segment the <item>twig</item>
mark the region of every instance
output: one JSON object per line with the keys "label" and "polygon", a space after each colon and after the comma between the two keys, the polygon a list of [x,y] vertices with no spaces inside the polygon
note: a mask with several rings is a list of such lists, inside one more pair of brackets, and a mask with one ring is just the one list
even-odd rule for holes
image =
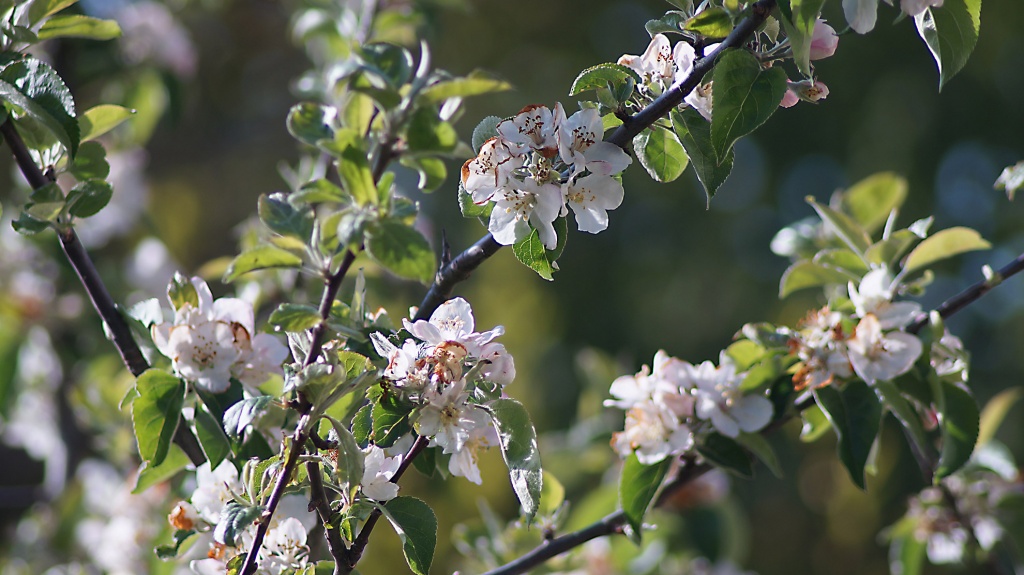
{"label": "twig", "polygon": [[[118,310],[110,293],[73,228],[69,226],[57,233],[64,253],[83,286],[98,315],[104,323],[112,341],[119,353],[124,364],[134,377],[138,377],[150,367],[133,337],[129,325]],[[50,184],[50,180],[36,164],[9,116],[0,126],[0,133],[10,148],[20,170],[33,189],[38,189]],[[201,465],[206,459],[198,442],[181,417],[172,440],[181,447],[194,465]]]}
{"label": "twig", "polygon": [[[345,545],[339,526],[333,524],[332,511],[329,497],[323,483],[320,461],[310,461],[306,463],[307,473],[310,481],[311,499],[310,505],[315,508],[322,524],[323,524],[330,554],[335,558],[342,557],[345,551]],[[339,564],[336,560],[335,564],[334,575],[340,575]]]}
{"label": "twig", "polygon": [[435,281],[421,303],[416,315],[412,320],[428,319],[433,312],[450,297],[453,289],[456,284],[469,278],[472,272],[488,258],[496,253],[503,246],[496,241],[491,234],[487,234],[440,269],[436,276]]}

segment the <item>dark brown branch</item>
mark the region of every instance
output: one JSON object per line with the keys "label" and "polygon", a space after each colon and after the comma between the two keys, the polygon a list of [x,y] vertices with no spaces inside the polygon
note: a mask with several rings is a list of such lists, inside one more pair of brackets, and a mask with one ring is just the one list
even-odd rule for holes
{"label": "dark brown branch", "polygon": [[[310,461],[306,462],[307,474],[310,481],[311,501],[310,505],[315,509],[324,527],[329,551],[332,557],[337,558],[344,556],[345,550],[345,543],[342,537],[340,527],[334,524],[334,519],[331,507],[331,500],[324,486],[320,462],[316,461]],[[336,560],[334,575],[340,573],[339,566]]]}
{"label": "dark brown branch", "polygon": [[496,241],[491,234],[487,234],[440,269],[437,274],[434,283],[422,301],[416,315],[412,320],[427,319],[443,303],[449,299],[456,284],[469,278],[473,271],[488,258],[496,253],[503,246]]}
{"label": "dark brown branch", "polygon": [[[73,228],[69,226],[57,233],[63,252],[80,280],[94,308],[104,323],[112,341],[119,353],[124,364],[136,378],[150,367],[133,337],[128,323],[117,309],[114,300]],[[34,190],[49,185],[51,181],[36,164],[9,116],[0,126],[0,133],[10,148],[20,170]],[[173,439],[196,466],[202,464],[206,459],[202,449],[184,421],[180,419]]]}

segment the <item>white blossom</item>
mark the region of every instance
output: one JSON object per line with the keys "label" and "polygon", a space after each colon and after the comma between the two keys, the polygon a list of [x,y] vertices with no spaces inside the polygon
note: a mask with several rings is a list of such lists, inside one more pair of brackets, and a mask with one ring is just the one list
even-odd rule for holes
{"label": "white blossom", "polygon": [[922,352],[922,343],[914,336],[904,332],[883,333],[880,321],[873,314],[867,314],[855,328],[854,336],[847,341],[850,361],[857,375],[870,385],[880,380],[885,381],[890,380],[908,371]]}
{"label": "white blossom", "polygon": [[688,366],[687,374],[693,385],[696,398],[695,413],[698,418],[709,420],[718,432],[729,437],[737,437],[741,431],[750,433],[763,429],[771,420],[774,411],[771,402],[762,395],[745,395],[740,388],[744,374],[737,374],[734,366],[724,352],[721,357],[720,366],[716,368],[712,362],[706,361],[697,366]]}
{"label": "white blossom", "polygon": [[613,177],[594,173],[585,176],[571,179],[565,186],[567,204],[573,210],[579,230],[595,234],[607,229],[609,220],[607,212],[620,206],[624,197],[623,184]]}
{"label": "white blossom", "polygon": [[471,196],[475,203],[480,204],[487,202],[500,190],[508,186],[510,176],[514,170],[523,167],[527,157],[519,150],[515,150],[505,139],[494,137],[486,141],[481,147],[477,156],[467,161],[462,167],[461,178],[463,187]]}
{"label": "white blossom", "polygon": [[875,268],[865,275],[857,287],[850,281],[848,288],[851,301],[855,304],[858,317],[863,318],[870,314],[876,317],[882,329],[890,329],[903,327],[911,323],[921,310],[920,305],[914,302],[892,302],[895,292],[893,278],[886,268]]}
{"label": "white blossom", "polygon": [[531,225],[538,233],[539,238],[546,249],[554,249],[557,244],[557,238],[553,223],[560,213],[563,205],[563,195],[559,186],[552,183],[539,183],[532,179],[525,179],[521,190],[505,189],[495,195],[495,205],[491,213],[488,230],[499,244],[511,245],[526,238],[529,234]]}
{"label": "white blossom", "polygon": [[662,88],[671,84],[674,74],[672,63],[672,50],[668,38],[662,34],[656,34],[643,54],[639,56],[631,55],[624,55],[619,58],[617,63],[631,68],[644,78],[645,83],[653,83],[660,84]]}
{"label": "white blossom", "polygon": [[661,461],[670,455],[679,454],[693,447],[694,441],[690,428],[682,422],[668,406],[651,401],[644,401],[631,406],[626,413],[625,430],[613,434],[610,446],[624,458],[634,451],[641,464],[649,465]]}
{"label": "white blossom", "polygon": [[509,142],[527,146],[549,157],[555,154],[557,149],[556,130],[552,111],[544,105],[533,104],[525,107],[513,118],[500,122],[496,128],[499,135]]}
{"label": "white blossom", "polygon": [[200,517],[210,525],[216,525],[226,504],[233,499],[233,493],[242,493],[242,485],[238,477],[238,472],[232,463],[226,460],[220,463],[216,469],[211,470],[209,461],[205,462],[196,469],[196,488],[189,500]]}
{"label": "white blossom", "polygon": [[361,487],[363,494],[372,499],[382,502],[390,500],[397,496],[399,485],[390,481],[401,464],[402,457],[386,457],[384,450],[376,446],[370,446],[364,452],[365,456],[364,463],[364,473],[361,480]]}

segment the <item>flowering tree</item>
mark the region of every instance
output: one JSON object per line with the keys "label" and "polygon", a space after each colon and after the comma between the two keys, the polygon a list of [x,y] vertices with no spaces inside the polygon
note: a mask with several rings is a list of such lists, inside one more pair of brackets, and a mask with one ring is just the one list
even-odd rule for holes
{"label": "flowering tree", "polygon": [[[771,249],[791,262],[780,280],[780,296],[817,289],[821,298],[793,325],[747,322],[713,360],[685,361],[660,350],[638,373],[605,380],[604,405],[616,428],[583,435],[617,463],[608,477],[618,502],[593,520],[569,509],[563,485],[542,464],[543,451],[527,408],[516,396],[516,366],[499,326],[479,331],[470,303],[452,291],[505,246],[540,277],[552,280],[574,221],[580,233],[607,231],[626,198],[623,174],[631,169],[670,183],[692,168],[710,203],[739,164],[735,145],[786,108],[820,102],[830,94],[815,64],[837,54],[841,34],[821,16],[826,2],[671,0],[672,9],[645,25],[651,39],[643,53],[588,67],[577,75],[568,92],[579,104],[530,104],[479,120],[468,144],[454,130],[467,98],[507,91],[509,83],[482,71],[457,76],[434,67],[428,42],[416,42],[419,11],[403,2],[311,2],[297,6],[292,28],[314,66],[295,83],[302,99],[285,118],[304,155],[282,171],[289,190],[259,195],[256,227],[221,271],[238,296],[215,298],[207,280],[176,273],[160,297],[119,306],[76,231],[115,207],[114,162],[119,145],[144,143],[151,127],[127,105],[103,104],[81,111],[56,62],[40,56],[57,39],[111,40],[124,32],[125,66],[188,75],[195,69],[172,15],[159,4],[134,4],[115,14],[59,0],[33,0],[4,6],[0,93],[6,115],[0,132],[29,188],[27,198],[5,199],[14,230],[41,243],[57,241],[133,380],[112,411],[129,413],[139,470],[123,488],[117,471],[94,459],[78,464],[86,513],[77,523],[76,540],[90,552],[91,570],[114,573],[153,571],[211,573],[351,573],[358,568],[382,519],[397,533],[408,568],[421,575],[431,570],[439,523],[430,501],[406,493],[400,481],[412,467],[437,481],[482,483],[481,460],[490,449],[500,453],[521,515],[506,523],[485,507],[486,530],[462,527],[456,546],[468,556],[467,569],[505,575],[536,569],[611,573],[626,552],[635,571],[729,572],[730,564],[693,558],[701,548],[697,537],[672,552],[649,543],[660,531],[644,521],[651,509],[679,509],[722,497],[724,472],[749,478],[760,463],[778,475],[783,467],[771,435],[792,421],[802,421],[801,439],[813,441],[834,430],[838,460],[861,489],[876,471],[883,419],[891,412],[921,474],[923,489],[906,501],[906,514],[886,531],[892,572],[919,573],[925,562],[1021,570],[1021,484],[1012,453],[993,436],[1018,393],[1011,387],[981,411],[968,384],[970,355],[944,321],[1022,269],[1020,257],[930,311],[911,298],[922,296],[938,263],[991,245],[964,225],[932,231],[933,218],[901,221],[908,183],[893,173],[876,174],[834,194],[828,202],[806,199],[816,216],[780,230]],[[899,18],[910,17],[938,66],[942,88],[964,67],[979,35],[980,0],[901,1]],[[457,200],[463,215],[487,228],[481,240],[455,255],[443,235],[436,251],[418,226],[413,192],[450,188],[447,159],[460,163]],[[390,318],[360,266],[371,266],[430,287],[400,323]],[[877,26],[877,0],[843,0],[844,34],[866,34]],[[6,429],[32,431],[30,390],[19,390]],[[10,567],[75,572],[82,565],[28,557]],[[141,540],[155,546],[159,564],[110,543]],[[126,95],[142,89],[141,75],[104,80]],[[997,183],[1011,194],[1021,185],[1021,165],[1007,169]],[[639,557],[602,539],[616,534],[644,547]],[[403,169],[417,174],[415,185],[400,178]],[[126,443],[107,437],[109,452]],[[27,336],[49,341],[45,330]]]}

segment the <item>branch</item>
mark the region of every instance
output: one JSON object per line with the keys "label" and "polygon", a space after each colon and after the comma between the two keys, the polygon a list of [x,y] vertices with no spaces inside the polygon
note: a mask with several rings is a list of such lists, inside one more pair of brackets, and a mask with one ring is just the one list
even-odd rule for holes
{"label": "branch", "polygon": [[[104,323],[110,339],[118,351],[123,363],[136,378],[150,368],[131,332],[129,325],[119,311],[110,293],[73,228],[69,226],[57,233],[64,253],[83,286],[98,315]],[[8,145],[20,170],[33,189],[38,189],[50,184],[50,180],[36,164],[23,140],[18,133],[10,116],[0,126],[0,134]],[[182,418],[179,422],[173,439],[196,466],[201,465],[206,459],[198,442]]]}
{"label": "branch", "polygon": [[345,550],[345,544],[338,526],[333,525],[331,502],[323,483],[321,467],[319,461],[309,461],[306,465],[308,477],[310,481],[311,499],[311,506],[315,508],[322,524],[324,525],[328,548],[331,556],[336,559],[334,575],[339,575],[339,563],[337,559],[344,556]]}

